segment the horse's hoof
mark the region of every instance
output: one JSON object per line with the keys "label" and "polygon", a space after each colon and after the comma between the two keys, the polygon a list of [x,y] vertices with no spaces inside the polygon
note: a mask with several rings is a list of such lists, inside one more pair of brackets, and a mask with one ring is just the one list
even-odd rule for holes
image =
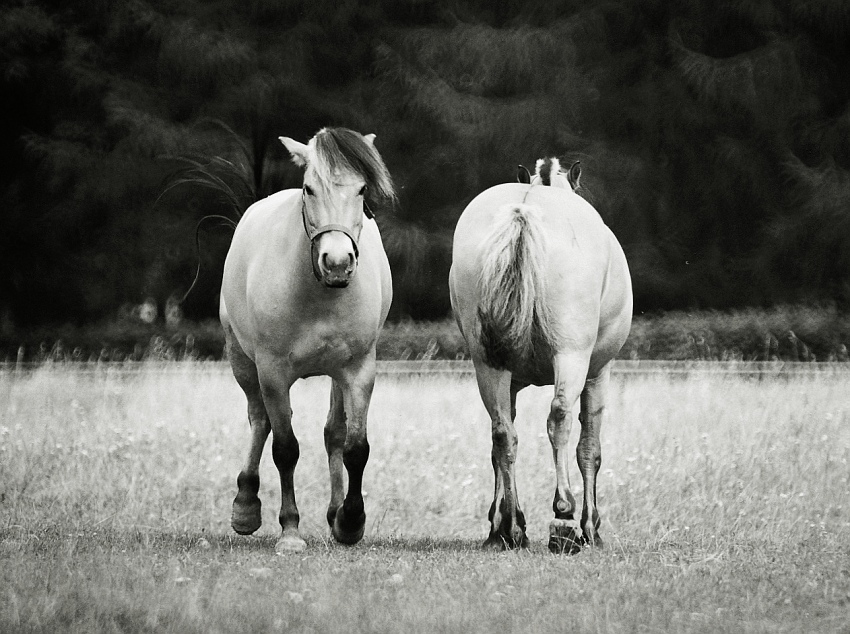
{"label": "horse's hoof", "polygon": [[590,546],[599,549],[603,549],[604,547],[603,541],[597,532],[593,532],[595,533],[588,537],[583,534],[582,539],[582,544]]}
{"label": "horse's hoof", "polygon": [[507,545],[504,539],[497,533],[491,533],[489,537],[483,542],[481,547],[483,550],[496,551],[503,551],[507,549]]}
{"label": "horse's hoof", "polygon": [[501,551],[518,548],[525,549],[529,547],[529,540],[524,532],[509,539],[507,539],[497,532],[491,532],[490,536],[485,541],[482,545],[482,549],[486,550]]}
{"label": "horse's hoof", "polygon": [[259,498],[255,498],[252,502],[240,503],[237,495],[237,500],[234,500],[232,511],[231,526],[236,533],[243,535],[250,535],[260,528],[262,522],[261,509],[261,502]]}
{"label": "horse's hoof", "polygon": [[275,546],[275,553],[279,555],[295,552],[303,552],[306,548],[306,542],[297,534],[292,534],[282,535],[277,542]]}
{"label": "horse's hoof", "polygon": [[583,538],[577,521],[571,520],[553,519],[550,523],[549,529],[550,535],[548,546],[549,550],[555,554],[575,554],[580,551]]}
{"label": "horse's hoof", "polygon": [[353,545],[361,540],[365,531],[365,513],[361,514],[357,521],[351,522],[345,515],[343,506],[340,506],[337,511],[332,528],[333,537],[340,543],[348,545]]}

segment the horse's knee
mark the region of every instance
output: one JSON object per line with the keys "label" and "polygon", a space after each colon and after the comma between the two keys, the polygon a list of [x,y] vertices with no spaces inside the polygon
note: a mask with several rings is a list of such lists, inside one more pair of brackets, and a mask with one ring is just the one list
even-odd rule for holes
{"label": "horse's knee", "polygon": [[299,443],[292,433],[281,439],[279,434],[275,434],[272,443],[272,456],[275,464],[280,471],[294,468],[300,456]]}

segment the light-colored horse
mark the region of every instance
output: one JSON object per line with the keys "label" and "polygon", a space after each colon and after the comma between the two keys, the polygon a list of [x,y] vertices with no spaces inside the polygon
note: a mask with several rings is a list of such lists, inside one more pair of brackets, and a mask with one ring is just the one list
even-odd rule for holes
{"label": "light-colored horse", "polygon": [[[391,178],[373,143],[374,135],[363,136],[345,128],[324,128],[306,145],[285,137],[280,138],[296,164],[306,167],[303,188],[284,190],[252,205],[239,222],[225,263],[221,293],[220,314],[233,373],[247,397],[251,439],[247,459],[237,479],[238,491],[233,506],[231,523],[236,532],[249,535],[260,527],[259,464],[266,438],[272,432],[272,456],[280,474],[281,502],[279,518],[282,532],[275,551],[303,550],[305,543],[301,535],[292,477],[300,450],[292,429],[289,389],[298,378],[328,374],[332,379],[329,413],[324,431],[330,474],[331,496],[326,516],[336,540],[353,545],[363,536],[365,520],[361,483],[368,457],[367,414],[376,371],[376,342],[393,298],[390,269],[377,226],[367,203],[371,197],[394,198]],[[343,466],[348,471],[348,492],[344,490]]]}
{"label": "light-colored horse", "polygon": [[[495,473],[495,492],[489,515],[491,530],[485,545],[498,548],[526,546],[525,519],[519,505],[515,474],[517,436],[514,425],[517,392],[529,385],[554,385],[554,395],[546,424],[554,458],[556,479],[549,547],[554,552],[577,552],[584,543],[601,546],[596,498],[596,477],[601,461],[600,434],[611,362],[629,334],[632,311],[632,289],[626,258],[615,237],[592,206],[574,192],[581,169],[576,165],[565,175],[558,168],[543,175],[540,162],[532,184],[511,183],[494,186],[473,198],[459,219],[454,236],[450,289],[455,317],[473,358],[480,395],[492,421],[492,461]],[[577,507],[569,484],[567,447],[576,401],[580,401],[581,432],[577,447],[577,462],[584,481],[584,500],[579,531],[574,516]]]}

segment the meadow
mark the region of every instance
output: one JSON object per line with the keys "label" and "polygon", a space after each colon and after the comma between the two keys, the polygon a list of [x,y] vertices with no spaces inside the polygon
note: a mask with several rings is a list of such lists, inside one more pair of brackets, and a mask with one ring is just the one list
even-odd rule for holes
{"label": "meadow", "polygon": [[[768,372],[753,376],[698,369],[686,372],[614,372],[602,441],[603,457],[598,489],[605,549],[555,557],[545,548],[555,474],[544,423],[552,390],[531,387],[518,398],[518,485],[532,546],[523,552],[481,552],[493,488],[489,425],[471,374],[380,374],[370,410],[371,457],[365,475],[367,526],[364,541],[350,548],[332,542],[324,517],[330,489],[322,437],[329,382],[321,377],[300,381],[293,390],[294,427],[302,448],[295,481],[307,552],[276,556],[278,481],[268,447],[262,465],[263,526],[254,537],[237,536],[229,528],[230,507],[248,440],[244,397],[222,362],[111,364],[50,363],[22,370],[10,364],[0,369],[0,631],[5,632],[655,632],[850,632],[850,372],[835,365],[801,374]],[[577,498],[582,482],[574,465],[570,475]]]}

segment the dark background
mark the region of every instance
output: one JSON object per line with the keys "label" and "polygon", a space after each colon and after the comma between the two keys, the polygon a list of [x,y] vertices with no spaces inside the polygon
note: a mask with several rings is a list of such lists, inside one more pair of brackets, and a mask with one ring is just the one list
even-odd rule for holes
{"label": "dark background", "polygon": [[[486,187],[515,179],[516,165],[549,155],[582,162],[584,192],[622,242],[632,270],[637,311],[735,309],[817,301],[847,310],[850,300],[850,4],[844,0],[518,1],[338,0],[105,0],[86,2],[40,0],[2,3],[0,27],[0,329],[9,330],[113,319],[136,309],[150,297],[160,321],[189,287],[195,270],[194,224],[207,213],[235,218],[250,202],[282,188],[300,186],[300,175],[277,140],[281,134],[306,142],[321,126],[340,125],[378,134],[376,142],[401,192],[397,207],[376,210],[394,274],[395,299],[390,319],[443,319],[450,313],[447,285],[452,230],[467,201]],[[190,320],[213,319],[230,230],[212,223],[203,232],[200,281],[181,308]]]}

